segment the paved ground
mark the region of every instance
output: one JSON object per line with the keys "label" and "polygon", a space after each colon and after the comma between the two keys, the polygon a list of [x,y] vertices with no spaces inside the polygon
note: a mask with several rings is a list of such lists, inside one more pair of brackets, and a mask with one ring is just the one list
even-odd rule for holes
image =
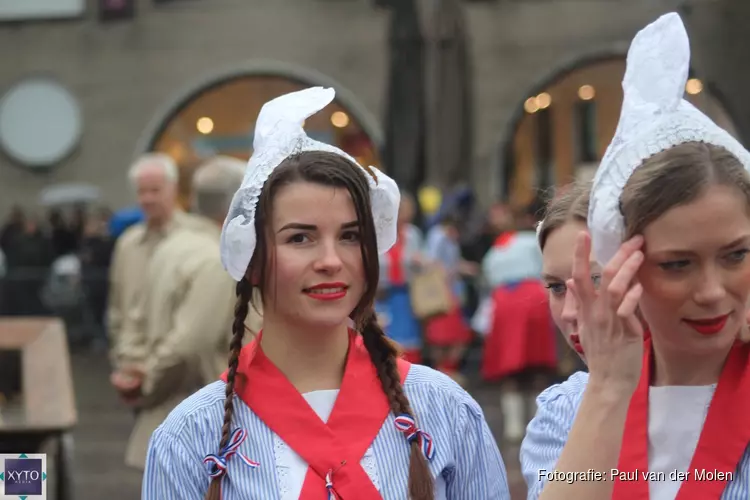
{"label": "paved ground", "polygon": [[109,383],[109,364],[104,355],[87,355],[75,354],[72,359],[79,414],[79,423],[74,434],[75,492],[75,500],[136,500],[140,498],[141,474],[124,466],[124,451],[133,421],[131,412],[119,402]]}
{"label": "paved ground", "polygon": [[[123,463],[123,454],[132,423],[131,413],[119,403],[108,382],[109,366],[103,355],[73,354],[73,365],[79,413],[79,424],[74,434],[74,445],[76,500],[136,500],[140,498],[140,474],[125,467]],[[518,467],[518,446],[503,445],[502,449],[511,482],[513,500],[525,499],[525,491]],[[493,431],[499,436],[500,413],[495,392],[487,388],[476,388],[471,391],[483,407]]]}

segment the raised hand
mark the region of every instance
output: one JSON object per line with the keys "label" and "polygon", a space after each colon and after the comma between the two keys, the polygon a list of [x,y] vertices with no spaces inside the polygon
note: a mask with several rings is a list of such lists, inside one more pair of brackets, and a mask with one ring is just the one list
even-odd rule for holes
{"label": "raised hand", "polygon": [[748,304],[746,311],[745,317],[745,321],[739,332],[738,337],[740,341],[745,342],[750,342],[750,304]]}
{"label": "raised hand", "polygon": [[584,351],[589,369],[590,384],[597,384],[629,396],[635,390],[641,374],[643,351],[643,329],[636,313],[643,287],[634,279],[644,257],[640,249],[643,244],[642,236],[636,236],[622,244],[615,256],[603,269],[598,290],[592,281],[589,262],[591,246],[590,236],[585,231],[577,237],[572,274],[573,278],[566,283],[578,303],[580,341]]}

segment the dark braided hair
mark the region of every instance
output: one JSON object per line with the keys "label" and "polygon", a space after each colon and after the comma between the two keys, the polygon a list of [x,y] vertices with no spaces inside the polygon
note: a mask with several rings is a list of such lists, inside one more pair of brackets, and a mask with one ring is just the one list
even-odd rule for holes
{"label": "dark braided hair", "polygon": [[[222,427],[222,434],[219,449],[227,445],[231,434],[231,425],[234,409],[234,401],[233,394],[240,353],[245,333],[245,320],[249,311],[249,304],[252,294],[252,287],[249,281],[245,278],[237,283],[236,288],[237,301],[235,307],[235,316],[232,328],[233,334],[230,344],[226,390],[226,396],[224,406],[224,419]],[[205,500],[221,500],[221,477],[211,481]]]}
{"label": "dark braided hair", "polygon": [[[384,391],[390,404],[391,412],[395,415],[406,414],[414,418],[414,414],[403,389],[396,361],[398,356],[397,346],[386,337],[384,332],[377,322],[374,310],[372,310],[366,319],[362,328],[362,333],[365,346],[376,369]],[[433,480],[425,457],[417,439],[411,442],[408,484],[409,496],[410,500],[434,500]]]}
{"label": "dark braided hair", "polygon": [[[230,436],[233,407],[232,398],[239,354],[245,330],[244,322],[247,316],[253,289],[257,283],[264,306],[269,273],[273,269],[274,251],[268,246],[270,228],[268,223],[275,194],[281,187],[297,182],[307,182],[346,189],[350,194],[358,218],[361,242],[361,249],[366,285],[363,295],[351,315],[363,336],[364,344],[374,365],[394,415],[405,414],[415,417],[401,384],[397,364],[398,351],[395,344],[390,341],[377,323],[373,306],[379,279],[379,267],[376,238],[366,174],[350,161],[338,154],[319,151],[310,151],[296,154],[285,159],[271,174],[262,189],[255,215],[256,248],[245,278],[237,284],[237,301],[227,380],[225,412],[220,449],[225,446]],[[434,500],[433,480],[425,458],[417,441],[410,443],[410,461],[408,487],[411,500]],[[206,500],[220,500],[220,480],[214,480],[210,485]]]}

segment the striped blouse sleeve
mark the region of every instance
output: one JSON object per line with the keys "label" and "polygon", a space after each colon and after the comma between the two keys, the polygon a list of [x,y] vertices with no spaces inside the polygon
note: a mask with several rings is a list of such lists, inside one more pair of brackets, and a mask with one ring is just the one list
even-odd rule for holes
{"label": "striped blouse sleeve", "polygon": [[142,485],[142,500],[192,500],[201,499],[205,496],[208,486],[208,474],[201,460],[196,459],[195,454],[190,453],[188,444],[179,436],[175,436],[161,428],[157,429],[152,435],[149,445]]}
{"label": "striped blouse sleeve", "polygon": [[457,422],[453,439],[456,452],[456,461],[455,468],[447,479],[447,500],[511,500],[506,469],[495,440],[479,406],[475,401],[472,400],[460,406],[457,415]]}
{"label": "striped blouse sleeve", "polygon": [[535,416],[529,424],[520,449],[520,460],[522,473],[528,489],[527,500],[537,500],[541,493],[545,483],[544,471],[553,471],[566,443],[587,378],[586,374],[580,372],[575,374],[567,381],[562,384],[555,385],[542,392],[537,399],[538,409]]}

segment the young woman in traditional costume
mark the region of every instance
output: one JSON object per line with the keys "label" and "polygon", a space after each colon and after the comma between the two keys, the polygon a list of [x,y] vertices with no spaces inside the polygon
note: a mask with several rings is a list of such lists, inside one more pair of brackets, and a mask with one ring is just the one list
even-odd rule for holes
{"label": "young woman in traditional costume", "polygon": [[[575,359],[567,363],[575,367],[581,367],[580,361],[584,356],[578,333],[578,327],[576,302],[566,285],[567,281],[572,278],[573,256],[571,249],[575,248],[576,238],[581,231],[587,231],[587,220],[591,182],[576,182],[563,187],[549,202],[545,210],[544,218],[537,227],[537,240],[542,253],[542,278],[548,293],[548,300],[552,318]],[[601,267],[591,258],[590,262],[592,283],[597,287],[601,277]],[[569,374],[577,376],[588,376],[582,373],[575,374],[576,370],[565,370]],[[561,366],[566,356],[561,354]]]}
{"label": "young woman in traditional costume", "polygon": [[[580,342],[577,304],[567,284],[572,279],[573,263],[573,254],[570,250],[575,247],[576,239],[579,233],[587,230],[587,220],[591,182],[577,182],[560,189],[548,203],[545,210],[544,219],[537,225],[537,240],[542,253],[542,275],[548,298],[547,303],[554,323],[570,349],[559,354],[561,371],[564,363],[570,367],[563,372],[568,377],[566,381],[545,391],[536,398],[536,407],[541,416],[560,404],[559,394],[572,387],[574,392],[585,386],[589,375],[583,370],[585,356]],[[525,453],[525,448],[521,458],[526,482],[530,485],[529,498],[536,498],[540,493],[533,488],[537,485],[539,471],[535,469],[535,462],[528,462],[535,457]],[[601,268],[591,256],[590,262],[590,280],[597,287],[601,277]],[[534,439],[535,433],[540,431],[540,419],[536,418],[527,429],[526,444]]]}
{"label": "young woman in traditional costume", "polygon": [[378,296],[375,306],[379,321],[388,337],[396,342],[403,351],[403,358],[412,363],[421,363],[423,344],[421,324],[412,309],[409,282],[422,264],[422,235],[420,229],[412,223],[415,212],[415,203],[409,194],[402,194],[400,202],[397,227],[398,235],[396,242],[380,260],[380,278]]}
{"label": "young woman in traditional costume", "polygon": [[532,225],[531,230],[522,229],[506,231],[499,235],[482,261],[482,269],[485,280],[492,293],[482,312],[488,316],[484,321],[488,328],[483,348],[481,372],[484,381],[499,383],[505,438],[512,441],[521,441],[527,423],[535,413],[534,399],[552,380],[551,374],[556,370],[557,354],[554,326],[550,313],[546,291],[542,282],[542,261],[536,235]]}
{"label": "young woman in traditional costume", "polygon": [[[143,486],[144,500],[200,499],[329,499],[350,500],[389,499],[509,500],[504,463],[479,406],[467,393],[447,377],[431,369],[402,361],[376,322],[373,305],[378,279],[378,254],[388,250],[395,242],[399,194],[395,182],[374,168],[364,169],[340,149],[307,138],[302,127],[304,120],[327,106],[335,98],[333,89],[313,88],[275,98],[262,108],[256,125],[253,154],[242,186],[235,196],[223,229],[221,243],[223,263],[237,283],[236,315],[229,367],[222,380],[209,385],[180,404],[152,435]],[[242,348],[249,297],[256,286],[260,288],[264,306],[263,331],[249,344]]]}
{"label": "young woman in traditional costume", "polygon": [[[579,337],[591,375],[549,389],[521,447],[522,463],[531,499],[701,500],[750,498],[750,380],[749,345],[741,341],[747,332],[746,309],[750,292],[750,154],[735,140],[682,98],[689,69],[689,40],[678,14],[667,14],[638,34],[629,51],[625,77],[623,107],[617,130],[594,179],[588,218],[590,237],[584,232],[577,237],[572,276],[565,284],[577,300]],[[604,264],[598,289],[591,279],[590,250],[598,262]],[[644,341],[643,323],[649,326]]]}

